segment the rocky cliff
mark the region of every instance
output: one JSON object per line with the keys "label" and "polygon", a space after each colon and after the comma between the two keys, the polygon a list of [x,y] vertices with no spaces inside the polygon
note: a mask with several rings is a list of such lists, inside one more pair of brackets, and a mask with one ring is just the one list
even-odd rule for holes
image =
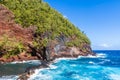
{"label": "rocky cliff", "polygon": [[[45,3],[41,0],[16,0],[15,1],[9,0],[2,0],[4,1],[0,1],[1,5],[0,3],[0,62],[9,62],[18,60],[19,61],[23,60],[38,59],[46,61],[50,61],[60,57],[76,57],[81,56],[79,55],[85,56],[90,54],[93,55],[93,53],[90,46],[90,42],[86,35],[84,34],[77,28],[66,19],[59,13],[48,5],[49,4]],[[36,11],[34,15],[31,11],[31,10]],[[41,11],[40,13],[38,12]]]}

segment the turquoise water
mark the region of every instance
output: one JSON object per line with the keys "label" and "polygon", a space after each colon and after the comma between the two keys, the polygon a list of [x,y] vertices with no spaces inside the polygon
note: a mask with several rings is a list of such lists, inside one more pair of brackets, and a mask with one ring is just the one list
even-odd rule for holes
{"label": "turquoise water", "polygon": [[[55,60],[55,63],[51,64],[49,68],[43,69],[38,69],[34,72],[36,73],[30,76],[29,80],[120,80],[120,51],[95,51],[97,54],[97,56],[92,56],[82,57],[76,58],[78,59],[63,58]],[[9,80],[14,80],[18,77],[16,76],[12,76],[14,77],[10,77],[15,79],[10,79],[10,78],[9,76]],[[4,77],[5,78],[0,78],[2,79],[6,78]]]}

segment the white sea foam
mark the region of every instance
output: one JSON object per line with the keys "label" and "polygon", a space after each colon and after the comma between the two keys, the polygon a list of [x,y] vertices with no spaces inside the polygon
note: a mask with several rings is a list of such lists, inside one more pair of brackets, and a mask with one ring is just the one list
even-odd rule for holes
{"label": "white sea foam", "polygon": [[78,58],[57,58],[59,59],[55,59],[58,60],[76,60]]}
{"label": "white sea foam", "polygon": [[31,77],[27,80],[52,80],[52,77],[50,75],[46,74],[43,74],[39,72],[43,70],[44,69],[36,69],[34,74],[30,76]]}
{"label": "white sea foam", "polygon": [[100,62],[99,63],[99,64],[103,64],[107,61],[102,61]]}
{"label": "white sea foam", "polygon": [[103,53],[98,53],[100,54],[97,54],[98,59],[99,57],[102,58],[106,58],[107,56],[107,55]]}
{"label": "white sea foam", "polygon": [[58,67],[56,66],[51,64],[50,66],[49,64],[49,68],[52,69],[56,69]]}
{"label": "white sea foam", "polygon": [[107,59],[99,59],[103,61],[98,62],[98,64],[103,64],[111,62],[111,60]]}
{"label": "white sea foam", "polygon": [[54,63],[57,63],[62,60],[76,60],[82,58],[106,58],[107,56],[107,55],[103,53],[99,53],[99,54],[94,55],[96,56],[91,55],[85,56],[78,56],[78,58],[68,58],[62,57],[64,58],[58,58],[54,60]]}
{"label": "white sea foam", "polygon": [[84,57],[88,58],[106,58],[107,56],[107,55],[103,53],[99,53],[99,54],[94,55],[96,56],[90,55]]}
{"label": "white sea foam", "polygon": [[40,69],[36,69],[34,74],[30,76],[31,77],[27,80],[52,80],[52,76],[51,78],[50,74],[43,74],[40,72],[46,69],[56,69],[57,67],[57,66],[50,64],[49,67]]}
{"label": "white sea foam", "polygon": [[36,64],[40,64],[42,63],[38,60],[30,60],[26,61],[16,61],[9,63],[12,64],[21,63],[25,63]]}
{"label": "white sea foam", "polygon": [[71,64],[73,65],[69,65],[73,67],[78,66],[75,64]]}
{"label": "white sea foam", "polygon": [[120,68],[112,67],[104,67],[104,71],[106,72],[110,72],[107,74],[110,79],[113,80],[120,80]]}
{"label": "white sea foam", "polygon": [[100,59],[105,61],[107,62],[110,62],[112,60],[106,59]]}
{"label": "white sea foam", "polygon": [[72,76],[73,78],[78,80],[79,79],[81,78],[80,75],[76,74],[73,74]]}
{"label": "white sea foam", "polygon": [[120,80],[120,75],[114,74],[110,74],[111,79],[114,80]]}
{"label": "white sea foam", "polygon": [[93,66],[87,66],[87,68],[96,69],[97,69],[101,68],[102,70],[102,67],[98,65],[93,65],[95,66],[91,65]]}
{"label": "white sea foam", "polygon": [[84,56],[80,56],[77,58],[106,58],[107,56],[107,55],[103,53],[98,53],[100,54],[92,55]]}
{"label": "white sea foam", "polygon": [[57,63],[62,60],[77,60],[79,58],[68,58],[62,57],[64,58],[58,58],[54,60],[54,63]]}
{"label": "white sea foam", "polygon": [[19,77],[18,76],[12,75],[10,76],[4,76],[0,77],[0,80],[15,80]]}
{"label": "white sea foam", "polygon": [[84,77],[77,75],[73,78],[76,80],[93,80],[88,77]]}
{"label": "white sea foam", "polygon": [[99,54],[94,55],[96,56],[91,55],[85,56],[78,56],[78,58],[66,58],[62,57],[64,58],[59,58],[55,59],[54,63],[55,61],[55,63],[60,61],[63,60],[74,60],[82,58],[106,58],[107,56],[107,55],[103,53],[99,53]]}
{"label": "white sea foam", "polygon": [[[62,75],[60,74],[64,75],[64,70],[67,75],[67,70],[68,72],[73,69],[73,71],[75,71],[75,73],[73,73],[71,77],[73,78],[71,79],[80,80],[96,80],[98,78],[100,80],[108,79],[115,80],[120,80],[119,74],[120,76],[120,74],[116,72],[120,72],[120,69],[118,68],[109,67],[98,65],[96,65],[98,64],[93,62],[95,61],[88,61],[89,64],[96,64],[94,65],[84,65],[84,64],[81,66],[77,64],[67,64],[67,61],[66,64],[64,66],[60,64],[59,66],[55,66],[53,63],[53,65],[51,64],[50,63],[49,68],[39,69],[38,68],[32,76],[31,74],[31,78],[30,76],[29,80],[58,80],[55,78],[59,78],[57,79],[61,78],[59,79],[62,80],[62,77],[63,77],[64,80],[64,76],[60,76]],[[75,60],[81,58],[100,58],[102,60],[101,63],[103,60],[103,64],[105,62],[109,62],[110,60],[105,58],[107,55],[103,53],[100,53],[95,56],[90,56],[92,55],[86,56],[81,56],[78,58],[60,58],[55,60],[55,62],[57,62],[63,60]],[[81,72],[77,72],[80,70],[77,70],[77,66],[78,66],[78,69],[82,69],[82,66],[86,68],[88,68],[88,73],[87,70],[83,68],[84,69],[79,71]],[[100,74],[103,75],[105,74],[105,76],[101,77],[100,76],[99,78],[95,76]],[[56,69],[54,70],[49,70],[51,69]],[[57,68],[61,68],[60,70]],[[76,68],[73,67],[75,66]],[[83,74],[78,74],[81,73]]]}
{"label": "white sea foam", "polygon": [[92,61],[87,62],[90,64],[96,64]]}

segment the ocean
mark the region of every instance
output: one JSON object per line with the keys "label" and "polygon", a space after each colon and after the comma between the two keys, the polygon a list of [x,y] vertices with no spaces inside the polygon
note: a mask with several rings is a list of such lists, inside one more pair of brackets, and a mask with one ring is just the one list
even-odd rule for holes
{"label": "ocean", "polygon": [[[40,69],[36,69],[34,74],[28,79],[31,80],[120,80],[120,51],[118,50],[96,50],[94,52],[98,55],[94,56],[91,56],[91,55],[84,57],[80,56],[77,58],[64,58],[56,59],[54,63],[49,66],[49,68]],[[15,80],[19,77],[15,75],[10,75],[12,76],[4,76],[0,77],[0,80]],[[37,61],[33,61],[35,62],[18,63],[24,65],[26,64],[30,66],[31,65],[36,65],[41,63]],[[8,65],[19,65],[16,63],[11,63]]]}

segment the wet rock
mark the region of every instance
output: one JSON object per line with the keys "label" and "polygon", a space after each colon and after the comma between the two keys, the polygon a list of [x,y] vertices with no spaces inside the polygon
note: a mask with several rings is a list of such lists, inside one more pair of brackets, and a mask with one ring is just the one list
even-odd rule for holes
{"label": "wet rock", "polygon": [[19,78],[16,80],[28,80],[28,77],[29,79],[31,75],[34,74],[36,69],[46,68],[49,67],[49,62],[45,61],[41,61],[41,64],[37,66],[28,67],[23,74],[19,75]]}
{"label": "wet rock", "polygon": [[25,73],[21,75],[20,75],[18,79],[16,80],[26,80],[30,77]]}

